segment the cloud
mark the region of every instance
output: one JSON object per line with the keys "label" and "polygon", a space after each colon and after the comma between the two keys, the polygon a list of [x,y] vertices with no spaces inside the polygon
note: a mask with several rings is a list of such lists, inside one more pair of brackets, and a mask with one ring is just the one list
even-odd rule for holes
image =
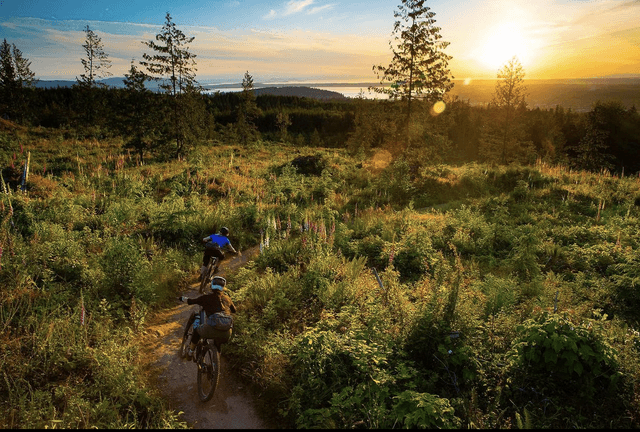
{"label": "cloud", "polygon": [[307,14],[310,15],[326,10],[330,10],[334,8],[335,4],[329,4],[327,5],[321,6],[312,8]]}
{"label": "cloud", "polygon": [[285,10],[284,15],[288,15],[301,12],[308,6],[314,3],[314,0],[290,0],[287,4]]}
{"label": "cloud", "polygon": [[276,15],[276,11],[272,9],[268,14],[263,17],[263,19],[268,20],[275,18],[277,14]]}

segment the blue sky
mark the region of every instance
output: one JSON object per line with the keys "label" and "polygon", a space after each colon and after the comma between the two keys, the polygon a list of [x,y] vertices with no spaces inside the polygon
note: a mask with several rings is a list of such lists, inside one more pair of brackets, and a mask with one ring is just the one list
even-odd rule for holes
{"label": "blue sky", "polygon": [[[113,65],[110,72],[120,77],[128,70],[131,60],[139,61],[148,49],[140,42],[153,39],[168,11],[177,25],[187,36],[196,36],[191,49],[198,57],[198,78],[201,82],[216,81],[239,82],[245,70],[249,71],[257,82],[294,80],[339,81],[373,81],[372,64],[388,64],[391,58],[389,43],[398,2],[385,1],[295,0],[275,1],[233,0],[211,1],[76,1],[0,0],[0,36],[17,45],[32,63],[32,68],[39,79],[72,79],[83,73],[80,62],[85,25],[89,25],[100,37]],[[640,74],[640,0],[431,0],[426,3],[432,9],[444,40],[452,44],[444,51],[453,56],[450,67],[455,78],[493,78],[501,65],[513,55],[518,55],[529,78],[574,78],[613,75]]]}

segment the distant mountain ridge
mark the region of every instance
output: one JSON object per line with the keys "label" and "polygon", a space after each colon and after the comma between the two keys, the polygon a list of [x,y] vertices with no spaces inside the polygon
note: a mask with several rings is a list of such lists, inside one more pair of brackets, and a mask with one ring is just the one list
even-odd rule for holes
{"label": "distant mountain ridge", "polygon": [[301,86],[288,86],[284,87],[272,87],[258,88],[254,90],[256,96],[268,94],[278,96],[293,96],[324,100],[348,100],[349,98],[338,92],[331,91]]}
{"label": "distant mountain ridge", "polygon": [[[269,87],[262,87],[253,89],[256,95],[269,94],[273,95],[305,97],[323,100],[333,100],[337,99],[348,100],[342,93],[301,86],[280,85]],[[35,86],[39,88],[55,88],[59,87],[66,88],[72,87],[77,81],[51,80],[40,80],[36,82]],[[115,88],[124,88],[124,78],[110,78],[97,81],[98,83]],[[226,85],[218,86],[204,85],[205,91],[213,91],[218,90],[224,92],[225,89],[236,88],[241,87],[241,83],[237,85]],[[159,90],[159,83],[151,81],[145,84],[148,89],[155,91]]]}
{"label": "distant mountain ridge", "polygon": [[[640,75],[625,75],[599,78],[538,80],[525,80],[528,92],[527,102],[529,107],[547,109],[560,106],[578,111],[589,111],[596,101],[618,101],[627,107],[635,106],[640,108]],[[254,84],[255,95],[266,94],[305,97],[323,100],[346,100],[350,99],[339,92],[341,87],[357,87],[380,86],[375,83],[327,83],[263,84]],[[455,85],[450,94],[473,105],[483,105],[490,102],[495,90],[495,79],[478,79],[474,80],[454,80]],[[36,82],[36,88],[72,87],[76,81],[54,80],[41,80]],[[201,84],[206,92],[238,90],[242,84]],[[110,87],[124,88],[124,77],[116,77],[98,81]],[[157,91],[159,83],[151,81],[146,84],[150,90]],[[318,89],[314,86],[337,89],[334,91]]]}

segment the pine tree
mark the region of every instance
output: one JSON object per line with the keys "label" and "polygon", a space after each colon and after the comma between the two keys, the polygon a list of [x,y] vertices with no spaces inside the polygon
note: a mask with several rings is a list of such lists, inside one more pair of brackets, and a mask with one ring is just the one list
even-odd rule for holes
{"label": "pine tree", "polygon": [[399,19],[394,23],[393,40],[389,42],[393,53],[392,62],[386,67],[380,65],[372,67],[381,84],[390,84],[390,86],[374,87],[369,89],[381,93],[385,93],[394,99],[399,98],[406,101],[406,118],[407,140],[412,112],[412,99],[418,98],[433,102],[440,101],[453,86],[451,82],[452,77],[448,68],[448,62],[452,57],[447,55],[442,51],[450,44],[441,40],[440,28],[435,26],[435,13],[430,11],[429,7],[425,6],[426,0],[403,0],[394,13],[394,17]]}
{"label": "pine tree", "polygon": [[104,78],[112,75],[108,70],[111,66],[111,62],[104,50],[101,39],[88,25],[84,30],[86,37],[85,42],[82,46],[87,57],[80,59],[85,72],[77,80],[79,85],[91,88],[96,86],[96,80]]}
{"label": "pine tree", "polygon": [[4,41],[0,47],[0,86],[2,86],[3,106],[3,111],[9,108],[4,106],[5,104],[12,100],[17,85],[16,80],[16,73],[14,61],[11,51],[11,47],[5,38]]}
{"label": "pine tree", "polygon": [[132,60],[130,69],[123,80],[125,85],[125,91],[122,127],[123,134],[129,138],[126,144],[127,147],[135,149],[138,153],[142,161],[145,151],[151,149],[151,145],[153,137],[156,110],[153,104],[154,100],[153,96],[150,91],[146,88],[145,83],[149,78],[142,71],[138,70]]}
{"label": "pine tree", "polygon": [[195,38],[186,36],[172,21],[171,15],[167,11],[165,24],[155,38],[158,43],[154,41],[142,42],[156,52],[152,55],[143,53],[144,60],[140,64],[146,67],[153,80],[161,81],[160,87],[173,97],[183,93],[188,85],[196,85],[195,75],[196,69],[195,54],[190,52],[188,46]]}
{"label": "pine tree", "polygon": [[190,126],[198,122],[190,121],[190,116],[195,115],[199,117],[206,116],[205,113],[193,111],[205,109],[200,100],[201,98],[201,90],[195,78],[196,67],[195,54],[191,53],[188,46],[195,38],[186,36],[182,31],[177,28],[169,13],[166,13],[166,21],[161,30],[156,36],[154,41],[142,42],[156,52],[152,56],[144,52],[143,57],[145,61],[139,62],[150,73],[151,78],[160,82],[160,88],[164,89],[170,99],[171,105],[171,129],[169,133],[175,143],[175,154],[177,158],[186,153],[195,138],[201,131],[194,131]]}
{"label": "pine tree", "polygon": [[518,111],[526,107],[526,87],[524,83],[525,72],[516,55],[497,72],[497,81],[494,95],[492,101],[492,105],[498,109],[501,117],[500,123],[501,133],[501,157],[502,163],[506,163],[507,157],[506,158],[508,144],[513,141],[514,133],[514,126],[516,122]]}
{"label": "pine tree", "polygon": [[35,73],[30,70],[31,62],[27,59],[23,57],[21,50],[18,49],[14,43],[12,47],[14,63],[15,64],[16,78],[20,88],[29,87],[33,87],[35,82]]}
{"label": "pine tree", "polygon": [[288,139],[288,127],[292,125],[289,114],[281,110],[276,113],[276,125],[280,132],[280,139],[285,143]]}
{"label": "pine tree", "polygon": [[33,87],[35,80],[35,73],[30,70],[31,62],[24,58],[21,51],[17,48],[15,44],[9,44],[5,38],[0,46],[0,93],[2,96],[2,102],[0,102],[0,112],[5,115],[11,118],[15,117],[24,118],[26,107],[25,89]]}
{"label": "pine tree", "polygon": [[258,134],[257,128],[254,122],[255,118],[261,113],[256,102],[256,97],[253,88],[253,79],[247,70],[242,81],[243,90],[240,95],[240,103],[238,108],[237,125],[237,130],[242,144],[246,145],[250,139],[256,139]]}
{"label": "pine tree", "polygon": [[102,84],[98,85],[97,80],[110,76],[112,75],[108,70],[111,66],[111,62],[104,50],[101,39],[88,25],[83,31],[86,33],[85,42],[82,46],[86,56],[80,60],[84,70],[83,74],[76,78],[76,85],[79,91],[78,108],[78,112],[84,111],[84,125],[91,129],[97,123],[104,123],[106,120],[105,115],[98,115],[104,108],[105,99],[100,98],[98,87],[106,87]]}

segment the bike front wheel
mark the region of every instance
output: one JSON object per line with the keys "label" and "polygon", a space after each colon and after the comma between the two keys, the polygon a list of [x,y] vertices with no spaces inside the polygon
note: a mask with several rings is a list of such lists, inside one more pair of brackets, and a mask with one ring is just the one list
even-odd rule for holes
{"label": "bike front wheel", "polygon": [[193,323],[195,319],[195,313],[192,313],[188,320],[184,330],[183,336],[179,353],[181,358],[186,358],[189,348],[193,333]]}
{"label": "bike front wheel", "polygon": [[220,367],[220,354],[213,341],[210,341],[204,348],[198,360],[198,368],[197,381],[199,398],[203,402],[209,401],[212,397],[215,391],[219,381]]}

